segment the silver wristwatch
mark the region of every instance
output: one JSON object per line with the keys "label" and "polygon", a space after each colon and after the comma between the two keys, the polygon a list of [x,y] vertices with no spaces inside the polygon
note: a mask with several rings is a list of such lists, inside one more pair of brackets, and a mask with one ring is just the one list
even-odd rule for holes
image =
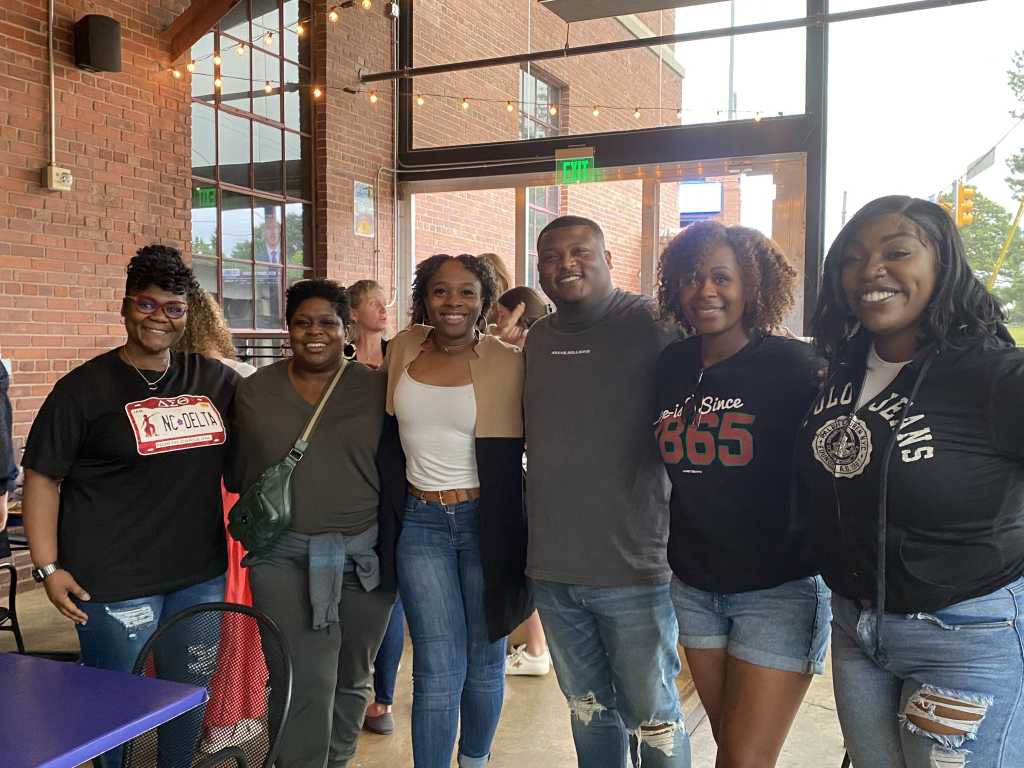
{"label": "silver wristwatch", "polygon": [[61,568],[57,562],[54,562],[40,567],[33,567],[31,570],[31,575],[36,582],[41,583],[49,576]]}

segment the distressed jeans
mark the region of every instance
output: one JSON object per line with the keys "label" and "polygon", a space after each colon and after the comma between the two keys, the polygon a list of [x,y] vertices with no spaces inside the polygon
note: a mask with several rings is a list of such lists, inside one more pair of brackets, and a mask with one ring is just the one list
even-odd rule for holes
{"label": "distressed jeans", "polygon": [[934,613],[887,614],[883,617],[881,650],[876,654],[875,612],[845,597],[833,594],[833,680],[839,720],[854,768],[1019,768],[1024,765],[1024,578],[990,594],[959,603]]}
{"label": "distressed jeans", "polygon": [[534,580],[535,602],[544,626],[558,682],[569,703],[572,730],[579,768],[620,768],[629,764],[631,753],[638,750],[636,765],[646,768],[689,768],[691,762],[689,738],[685,728],[675,681],[681,669],[676,646],[678,630],[669,584],[631,587],[591,587]]}
{"label": "distressed jeans", "polygon": [[[75,600],[89,619],[85,625],[76,625],[83,662],[88,666],[130,673],[142,648],[159,626],[180,612],[196,604],[223,601],[226,577],[222,576],[170,593],[109,603]],[[220,636],[218,623],[204,623],[206,637],[194,637],[195,625],[191,622],[185,622],[159,642],[154,650],[154,660],[161,678],[206,687],[216,668]],[[158,768],[189,768],[199,739],[205,711],[205,705],[181,716],[160,727],[158,733]],[[95,768],[121,768],[123,749],[119,747],[94,759]]]}

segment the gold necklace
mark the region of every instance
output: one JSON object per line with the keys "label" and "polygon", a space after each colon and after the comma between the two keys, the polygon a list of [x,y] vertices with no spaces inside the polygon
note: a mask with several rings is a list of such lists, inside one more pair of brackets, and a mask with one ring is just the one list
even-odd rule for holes
{"label": "gold necklace", "polygon": [[435,344],[439,347],[446,353],[457,353],[469,348],[477,343],[479,339],[479,332],[474,332],[473,338],[468,342],[458,345],[445,345],[439,341],[435,335],[434,340]]}
{"label": "gold necklace", "polygon": [[126,347],[122,347],[122,353],[125,359],[142,379],[146,384],[149,391],[155,391],[160,383],[165,377],[169,371],[172,355],[168,352],[168,361],[164,370],[156,380],[150,381],[132,361],[127,351]]}

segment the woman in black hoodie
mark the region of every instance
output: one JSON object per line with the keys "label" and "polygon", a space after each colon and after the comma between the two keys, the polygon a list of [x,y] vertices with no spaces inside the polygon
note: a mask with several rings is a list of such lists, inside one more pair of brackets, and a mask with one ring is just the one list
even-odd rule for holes
{"label": "woman in black hoodie", "polygon": [[803,427],[796,446],[801,511],[822,574],[833,591],[833,674],[838,713],[849,752],[856,768],[920,768],[964,766],[998,768],[1024,765],[1024,408],[1024,353],[1013,346],[997,302],[970,271],[960,236],[946,212],[932,202],[892,195],[868,203],[844,227],[827,255],[813,331],[818,349],[829,361],[829,376]]}

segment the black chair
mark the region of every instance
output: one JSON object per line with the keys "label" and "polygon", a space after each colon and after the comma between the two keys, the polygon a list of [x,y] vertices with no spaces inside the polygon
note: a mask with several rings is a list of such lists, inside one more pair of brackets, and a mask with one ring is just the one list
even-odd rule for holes
{"label": "black chair", "polygon": [[192,684],[208,688],[208,704],[132,740],[124,746],[122,768],[151,767],[158,765],[158,753],[164,762],[185,765],[191,757],[193,768],[269,768],[273,765],[290,706],[292,683],[292,661],[286,639],[272,619],[256,609],[233,603],[205,603],[188,608],[161,625],[141,650],[132,673]]}
{"label": "black chair", "polygon": [[[18,575],[15,566],[10,563],[0,563],[0,569],[8,572],[10,582],[7,607],[0,606],[0,631],[5,631],[13,633],[18,653],[25,653],[25,648],[18,621],[16,609],[16,600]],[[0,531],[0,536],[5,535]]]}

